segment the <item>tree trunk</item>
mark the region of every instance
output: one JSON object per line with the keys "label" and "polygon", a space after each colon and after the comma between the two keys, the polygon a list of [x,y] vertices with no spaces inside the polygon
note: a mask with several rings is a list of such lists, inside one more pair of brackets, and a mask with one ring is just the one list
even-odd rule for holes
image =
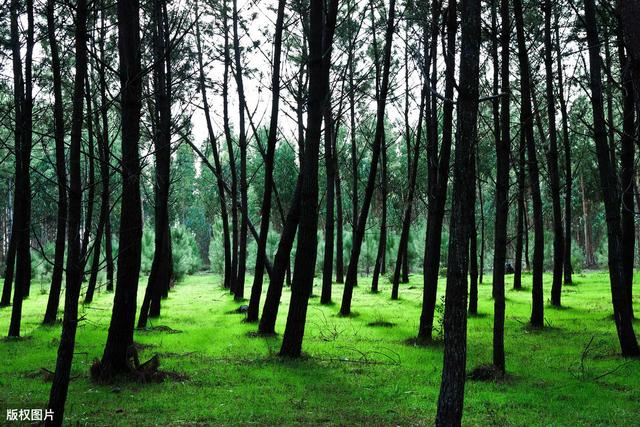
{"label": "tree trunk", "polygon": [[139,146],[142,89],[141,82],[139,0],[118,0],[117,5],[121,89],[122,153],[122,191],[119,250],[115,297],[107,340],[100,366],[100,375],[106,379],[116,374],[130,371],[126,352],[132,344],[136,310],[136,299],[140,268],[142,229],[142,216],[140,192],[140,171]]}
{"label": "tree trunk", "polygon": [[621,200],[618,191],[618,181],[610,157],[609,148],[605,131],[606,127],[604,116],[602,85],[600,63],[600,44],[597,27],[594,0],[584,0],[585,12],[584,16],[589,50],[589,68],[591,96],[591,100],[593,111],[594,137],[598,162],[598,167],[604,202],[607,226],[608,248],[608,259],[614,317],[622,354],[627,357],[639,356],[640,352],[632,323],[631,313],[627,299],[629,295],[625,287],[621,229]]}
{"label": "tree trunk", "polygon": [[67,220],[67,194],[65,146],[65,139],[61,70],[58,46],[58,40],[56,36],[55,12],[54,0],[48,0],[46,13],[47,19],[47,33],[51,56],[51,67],[53,82],[54,108],[53,106],[56,162],[56,171],[58,191],[56,238],[55,247],[54,263],[48,301],[43,323],[48,326],[56,323],[62,282]]}
{"label": "tree trunk", "polygon": [[625,50],[622,28],[622,23],[619,23],[618,34],[618,50],[622,79],[623,89],[622,93],[623,101],[623,107],[622,114],[623,126],[621,140],[621,184],[622,194],[621,198],[622,208],[621,212],[623,271],[624,269],[624,286],[628,292],[626,302],[632,318],[634,317],[633,302],[633,273],[635,253],[635,223],[634,190],[635,158],[634,136],[636,128],[634,114],[635,106],[633,82]]}
{"label": "tree trunk", "polygon": [[243,77],[243,70],[241,62],[241,56],[239,38],[239,15],[237,5],[237,0],[232,0],[233,10],[233,15],[232,19],[233,27],[233,37],[235,72],[235,77],[238,94],[238,106],[239,112],[238,133],[238,142],[240,149],[240,185],[241,219],[240,228],[238,261],[234,297],[235,301],[240,301],[244,299],[244,293],[246,269],[247,245],[248,221],[248,193],[247,170],[247,145],[245,126],[245,99]]}
{"label": "tree trunk", "polygon": [[310,4],[309,15],[310,32],[309,37],[309,83],[307,127],[303,161],[301,167],[300,204],[300,215],[298,241],[291,290],[291,298],[286,326],[280,351],[281,356],[298,358],[301,354],[309,297],[312,291],[317,251],[318,199],[318,160],[323,113],[328,106],[330,60],[338,6],[338,1],[334,0],[328,3],[326,13],[324,1],[312,0]]}
{"label": "tree trunk", "polygon": [[475,155],[473,148],[475,143],[478,110],[479,62],[481,23],[481,0],[467,0],[462,2],[459,92],[458,101],[458,137],[456,142],[452,207],[450,226],[450,234],[444,321],[444,360],[435,426],[453,426],[461,424],[463,407],[466,364],[467,294],[467,280],[471,211],[468,207],[473,206],[474,181],[473,166]]}
{"label": "tree trunk", "polygon": [[522,114],[522,131],[525,135],[527,149],[529,176],[533,206],[534,238],[532,301],[531,325],[540,328],[544,326],[543,273],[544,241],[543,230],[543,217],[539,178],[539,174],[533,128],[533,122],[534,118],[532,110],[531,87],[531,79],[528,54],[525,40],[524,23],[521,0],[514,0],[514,15],[517,33],[518,53],[521,77]]}
{"label": "tree trunk", "polygon": [[351,304],[353,288],[357,281],[358,264],[362,244],[364,237],[370,205],[373,194],[378,164],[382,145],[384,141],[384,122],[386,102],[389,85],[389,78],[391,62],[391,49],[394,29],[395,7],[395,0],[390,0],[387,27],[385,37],[385,44],[383,56],[383,67],[381,83],[379,90],[380,95],[377,101],[376,128],[373,143],[371,166],[368,177],[361,209],[354,235],[341,306],[340,314],[344,316],[351,314]]}
{"label": "tree trunk", "polygon": [[[76,3],[75,30],[75,74],[73,98],[69,163],[70,168],[69,181],[68,249],[66,269],[65,304],[61,336],[59,345],[55,371],[47,407],[53,411],[53,420],[46,421],[45,425],[61,425],[64,417],[64,409],[70,378],[78,321],[78,302],[81,286],[84,267],[83,253],[84,249],[81,242],[82,186],[81,165],[82,131],[84,114],[83,109],[84,90],[87,78],[87,0],[80,0]],[[48,1],[48,13],[53,17],[53,0]],[[89,116],[89,122],[93,119]]]}
{"label": "tree trunk", "polygon": [[548,166],[552,203],[554,240],[553,245],[553,275],[551,295],[551,304],[557,307],[561,306],[561,297],[564,261],[564,240],[560,194],[560,181],[558,167],[557,130],[556,123],[556,112],[554,88],[554,77],[552,53],[553,47],[551,21],[553,4],[551,0],[544,0],[543,4],[544,20],[544,54],[547,110],[548,115],[549,137]]}
{"label": "tree trunk", "polygon": [[[507,242],[507,232],[509,208],[509,164],[511,145],[510,122],[510,57],[509,53],[511,32],[510,19],[509,0],[500,0],[500,11],[502,31],[500,37],[501,51],[500,84],[502,92],[500,118],[500,129],[496,129],[496,205],[494,241],[493,289],[494,307],[493,342],[493,364],[500,372],[505,372],[504,335],[505,309],[505,269]],[[498,41],[497,26],[494,19],[495,38],[494,43],[495,48],[494,61],[494,67],[495,89],[498,79],[498,60],[497,47]],[[492,11],[494,17],[497,4],[497,0],[492,3]]]}
{"label": "tree trunk", "polygon": [[343,204],[340,173],[338,152],[337,145],[337,131],[333,141],[333,156],[335,175],[336,216],[336,279],[336,283],[342,284],[344,281],[344,266],[343,243],[343,228],[344,224],[343,209]]}
{"label": "tree trunk", "polygon": [[265,171],[264,193],[261,210],[261,220],[257,254],[255,266],[254,281],[251,291],[251,295],[247,317],[247,321],[254,322],[258,321],[260,300],[262,292],[267,240],[269,229],[272,199],[274,158],[277,140],[280,91],[280,74],[282,37],[284,22],[285,0],[279,0],[276,23],[274,47],[272,83],[272,98],[271,113],[266,155],[264,163]]}

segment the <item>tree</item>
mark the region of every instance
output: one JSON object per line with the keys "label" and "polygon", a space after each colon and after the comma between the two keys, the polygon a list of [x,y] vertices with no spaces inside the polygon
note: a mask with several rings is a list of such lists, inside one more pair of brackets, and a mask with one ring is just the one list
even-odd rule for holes
{"label": "tree", "polygon": [[382,75],[377,102],[376,123],[370,171],[368,177],[361,209],[358,217],[357,226],[354,231],[351,253],[345,283],[340,313],[344,316],[351,314],[351,304],[353,288],[357,281],[358,263],[371,201],[374,189],[378,164],[382,145],[384,141],[384,119],[387,96],[389,88],[389,78],[391,63],[391,50],[395,25],[394,21],[395,15],[395,0],[390,0],[387,25],[385,36],[385,45],[383,53]]}
{"label": "tree", "polygon": [[300,357],[305,325],[308,302],[312,290],[317,250],[318,198],[318,157],[321,134],[321,128],[329,87],[330,63],[327,59],[332,48],[338,5],[338,0],[329,2],[326,9],[323,1],[311,0],[309,11],[309,85],[307,127],[303,161],[301,166],[300,211],[300,219],[293,280],[291,286],[291,298],[285,331],[280,352],[280,356],[293,357]]}
{"label": "tree", "polygon": [[[48,408],[53,410],[54,420],[44,424],[57,425],[62,425],[74,351],[77,326],[79,321],[78,316],[78,302],[82,281],[84,264],[81,237],[82,192],[81,159],[82,132],[84,111],[84,91],[86,83],[88,63],[87,44],[87,0],[79,0],[76,5],[75,26],[75,67],[76,71],[74,79],[73,104],[69,161],[69,175],[68,248],[66,270],[65,306],[62,329],[55,372],[49,398]],[[48,0],[48,14],[53,15],[53,0]]]}
{"label": "tree", "polygon": [[118,29],[119,38],[118,45],[120,66],[122,135],[121,139],[122,151],[122,199],[121,204],[119,252],[115,294],[111,320],[104,353],[97,370],[100,376],[107,378],[130,370],[126,352],[133,343],[133,332],[136,310],[136,297],[139,277],[142,231],[142,214],[140,194],[140,168],[139,149],[142,88],[141,79],[139,0],[118,0],[117,5]]}
{"label": "tree", "polygon": [[544,238],[543,231],[543,220],[542,203],[540,191],[539,174],[534,136],[531,90],[531,80],[529,58],[526,45],[523,13],[521,0],[514,0],[514,17],[516,29],[519,61],[520,66],[521,112],[522,131],[526,142],[529,180],[533,205],[534,242],[532,298],[532,312],[530,321],[532,326],[540,328],[544,326],[543,275]]}
{"label": "tree", "polygon": [[607,227],[608,249],[608,264],[615,323],[623,356],[631,357],[640,355],[640,351],[634,331],[629,304],[625,301],[630,295],[625,288],[621,228],[621,200],[618,188],[618,181],[611,161],[606,134],[606,128],[603,103],[600,49],[594,0],[584,0],[584,23],[586,28],[589,51],[589,85],[591,92],[591,101],[593,112],[593,133],[596,149],[599,175],[605,207]]}
{"label": "tree", "polygon": [[444,361],[436,421],[437,426],[461,425],[466,366],[467,284],[469,241],[471,231],[470,214],[475,186],[472,166],[475,158],[473,147],[475,143],[479,95],[479,62],[481,9],[479,0],[463,0],[461,11],[461,45],[459,89],[457,113],[459,130],[455,151],[452,205],[452,213],[450,223],[450,234],[444,321]]}

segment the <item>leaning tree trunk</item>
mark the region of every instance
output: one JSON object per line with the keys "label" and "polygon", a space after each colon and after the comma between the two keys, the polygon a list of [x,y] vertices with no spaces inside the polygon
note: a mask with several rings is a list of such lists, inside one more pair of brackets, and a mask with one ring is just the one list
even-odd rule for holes
{"label": "leaning tree trunk", "polygon": [[466,340],[467,318],[466,312],[467,280],[471,210],[474,188],[473,164],[475,157],[474,149],[478,111],[479,61],[481,22],[481,0],[467,0],[462,2],[459,92],[458,101],[458,137],[456,142],[451,221],[444,320],[444,359],[436,422],[436,426],[453,426],[461,424],[463,408],[466,362]]}
{"label": "leaning tree trunk", "polygon": [[266,155],[264,161],[265,168],[264,189],[261,211],[261,220],[257,254],[255,266],[254,281],[251,291],[249,307],[247,314],[247,321],[253,322],[258,321],[260,300],[262,292],[267,240],[269,229],[272,200],[274,158],[277,139],[280,92],[280,74],[282,37],[284,24],[285,0],[279,0],[278,5],[274,45],[272,84],[272,98],[271,113]]}
{"label": "leaning tree trunk", "polygon": [[104,353],[99,368],[99,375],[109,379],[112,375],[129,371],[127,352],[132,344],[136,310],[136,299],[140,269],[142,228],[142,214],[140,192],[140,169],[139,146],[142,89],[141,81],[139,0],[118,0],[117,5],[121,94],[121,113],[122,129],[121,133],[122,157],[122,195],[120,221],[120,236],[116,288],[111,320]]}
{"label": "leaning tree trunk", "polygon": [[625,288],[621,228],[621,201],[618,189],[618,181],[611,160],[607,141],[603,102],[601,71],[600,44],[597,27],[594,0],[584,0],[585,13],[584,17],[589,48],[589,67],[591,98],[593,113],[594,135],[600,180],[605,207],[608,243],[608,263],[615,323],[623,356],[631,357],[640,355],[640,349],[634,331],[629,304],[626,300],[629,295]]}

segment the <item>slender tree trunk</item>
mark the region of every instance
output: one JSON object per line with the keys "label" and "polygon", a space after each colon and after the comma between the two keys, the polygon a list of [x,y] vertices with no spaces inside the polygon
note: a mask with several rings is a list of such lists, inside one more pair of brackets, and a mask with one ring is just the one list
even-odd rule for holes
{"label": "slender tree trunk", "polygon": [[380,274],[382,274],[386,260],[385,259],[387,234],[387,161],[387,150],[386,143],[384,140],[382,144],[381,163],[381,188],[382,210],[380,222],[380,231],[378,249],[376,256],[376,260],[372,280],[371,290],[374,294],[378,292],[378,283]]}
{"label": "slender tree trunk", "polygon": [[562,63],[562,57],[560,43],[558,8],[556,8],[554,26],[556,42],[555,44],[556,50],[557,73],[558,85],[557,89],[560,106],[562,125],[562,136],[564,152],[565,195],[564,205],[564,254],[563,258],[564,268],[564,284],[572,284],[572,275],[573,269],[571,260],[572,232],[572,184],[571,141],[569,134],[568,119],[568,114],[564,91],[564,73]]}
{"label": "slender tree trunk", "polygon": [[542,203],[540,191],[539,174],[533,128],[533,118],[531,92],[531,79],[528,54],[525,39],[523,12],[521,0],[514,0],[514,15],[517,33],[518,54],[520,66],[521,81],[522,111],[522,131],[525,135],[528,158],[529,178],[533,203],[534,240],[532,299],[531,325],[539,328],[544,326],[543,271],[544,244]]}
{"label": "slender tree trunk", "polygon": [[[418,338],[424,341],[431,341],[436,301],[440,261],[440,252],[449,172],[450,155],[452,146],[453,112],[454,106],[452,102],[444,102],[443,111],[443,118],[442,141],[439,156],[437,152],[437,137],[432,137],[431,146],[427,146],[427,159],[429,171],[429,206],[427,218],[427,234],[425,250],[423,303],[418,333]],[[446,12],[447,22],[447,42],[445,59],[446,67],[445,98],[449,100],[453,99],[455,80],[455,66],[457,23],[456,1],[451,1]],[[437,110],[433,107],[432,120],[437,122]]]}
{"label": "slender tree trunk", "polygon": [[239,17],[237,5],[237,0],[232,0],[233,10],[233,39],[234,53],[235,77],[238,94],[239,121],[238,124],[238,141],[240,149],[240,186],[241,220],[240,227],[238,263],[234,299],[239,301],[244,299],[244,290],[245,284],[247,248],[248,216],[248,193],[247,170],[247,144],[245,126],[245,99],[243,75],[239,38]]}
{"label": "slender tree trunk", "polygon": [[450,226],[450,236],[444,321],[444,360],[435,426],[451,426],[460,425],[462,421],[466,364],[467,294],[467,278],[471,211],[468,207],[473,205],[474,180],[473,165],[475,154],[473,148],[475,143],[478,109],[479,61],[481,23],[481,0],[467,0],[462,3],[459,93],[458,100],[458,137],[456,142],[452,207]]}
{"label": "slender tree trunk", "polygon": [[56,159],[56,171],[58,191],[56,238],[55,245],[54,264],[47,306],[43,323],[49,325],[56,323],[62,282],[67,219],[67,194],[65,146],[65,136],[63,106],[61,70],[55,19],[55,4],[54,0],[47,0],[47,33],[51,56],[51,68],[53,80],[54,108],[54,132]]}
{"label": "slender tree trunk", "polygon": [[627,357],[640,356],[640,351],[634,331],[629,303],[625,300],[630,296],[625,287],[621,219],[621,199],[618,190],[618,181],[611,160],[608,148],[604,115],[601,72],[600,44],[596,20],[596,12],[593,0],[584,0],[584,7],[585,12],[584,17],[589,48],[589,68],[592,109],[593,107],[594,135],[599,173],[605,207],[608,243],[608,259],[614,317],[622,354]]}
{"label": "slender tree trunk", "polygon": [[229,166],[231,173],[231,200],[232,234],[232,252],[230,282],[224,286],[228,285],[232,293],[235,293],[236,287],[238,268],[238,234],[239,230],[237,188],[238,184],[237,171],[234,148],[229,119],[229,108],[228,93],[229,71],[231,64],[231,60],[229,42],[229,37],[230,31],[228,23],[227,10],[227,0],[223,1],[223,18],[222,20],[224,36],[224,68],[222,94],[223,100],[223,124],[229,159]]}
{"label": "slender tree trunk", "polygon": [[6,262],[4,277],[2,294],[0,298],[0,307],[6,307],[10,305],[13,280],[15,266],[16,250],[15,228],[12,223],[11,229],[5,262]]}
{"label": "slender tree trunk", "polygon": [[140,268],[142,229],[142,214],[140,192],[140,168],[139,147],[142,88],[141,81],[139,0],[118,0],[117,6],[121,92],[122,148],[122,196],[120,220],[120,237],[116,288],[111,321],[104,353],[100,365],[99,375],[107,379],[116,374],[129,371],[127,352],[132,344],[136,310],[136,297],[138,286]]}
{"label": "slender tree trunk", "polygon": [[582,201],[583,216],[584,248],[586,261],[584,262],[588,267],[592,267],[596,265],[592,240],[591,223],[589,206],[589,202],[586,195],[584,180],[584,173],[580,175],[580,181]]}
{"label": "slender tree trunk", "polygon": [[[69,208],[68,249],[66,269],[65,307],[60,341],[55,371],[47,407],[53,411],[53,420],[46,421],[45,425],[61,426],[64,416],[64,409],[70,378],[78,321],[78,302],[81,286],[84,267],[83,255],[84,249],[81,243],[82,186],[81,165],[81,156],[84,98],[84,92],[87,76],[88,57],[87,52],[87,5],[86,0],[80,0],[76,3],[75,30],[75,72],[69,163],[70,168],[69,181]],[[49,0],[49,13],[53,15],[53,1]],[[89,116],[89,122],[93,119]]]}
{"label": "slender tree trunk", "polygon": [[247,317],[247,321],[254,322],[258,321],[260,300],[262,293],[265,259],[266,261],[266,247],[269,228],[272,199],[274,158],[277,140],[280,91],[280,74],[282,37],[284,24],[285,0],[279,0],[276,23],[274,46],[272,85],[272,99],[270,123],[265,160],[265,173],[264,192],[261,210],[261,222],[254,278]]}
{"label": "slender tree trunk", "polygon": [[551,303],[555,306],[561,306],[561,297],[564,261],[564,240],[560,194],[560,181],[558,167],[558,158],[555,96],[554,91],[554,76],[552,52],[553,48],[551,20],[553,4],[551,0],[544,0],[543,4],[544,20],[544,53],[547,110],[548,116],[549,136],[548,169],[552,202],[554,239],[553,244],[553,277],[551,293]]}
{"label": "slender tree trunk", "polygon": [[377,108],[376,128],[373,143],[371,166],[365,190],[362,206],[355,231],[347,273],[340,312],[344,316],[351,314],[351,303],[354,286],[357,280],[358,263],[365,231],[370,205],[374,189],[377,170],[381,149],[384,139],[384,122],[386,102],[389,85],[389,78],[391,62],[391,49],[394,29],[395,7],[395,0],[390,0],[383,58],[383,69]]}
{"label": "slender tree trunk", "polygon": [[622,193],[621,197],[622,209],[621,213],[623,269],[624,273],[624,286],[628,292],[626,302],[632,318],[634,317],[633,302],[633,273],[635,253],[635,236],[636,232],[635,223],[634,189],[635,159],[634,135],[636,130],[634,113],[635,107],[633,81],[625,50],[622,28],[622,23],[619,23],[618,32],[618,50],[622,79],[623,89],[622,93],[623,101],[623,107],[622,114],[623,126],[621,140],[621,185]]}
{"label": "slender tree trunk", "polygon": [[231,275],[232,271],[231,266],[231,239],[229,227],[229,223],[225,193],[225,185],[223,180],[222,169],[218,150],[218,146],[213,127],[207,94],[204,70],[200,30],[200,21],[197,1],[196,4],[196,44],[198,57],[199,73],[199,82],[209,139],[214,157],[214,165],[217,172],[216,180],[218,192],[223,230],[224,262],[224,270],[223,287],[230,288]]}
{"label": "slender tree trunk", "polygon": [[[509,162],[511,146],[510,121],[510,57],[509,53],[511,32],[510,27],[510,17],[509,0],[500,0],[500,11],[502,31],[500,37],[501,50],[500,83],[502,95],[501,102],[499,129],[496,129],[496,166],[497,170],[496,187],[496,209],[494,239],[493,287],[492,291],[494,300],[493,350],[493,364],[500,372],[505,372],[504,335],[505,309],[505,271],[509,201]],[[498,41],[497,26],[494,18],[493,25],[495,32],[494,46],[495,88],[498,80],[498,56],[497,49]],[[498,1],[492,2],[492,16],[495,17],[495,12]]]}
{"label": "slender tree trunk", "polygon": [[343,243],[343,229],[344,225],[342,192],[341,183],[339,161],[337,145],[337,131],[333,140],[333,156],[335,175],[336,216],[336,279],[336,283],[340,284],[344,282],[344,266]]}
{"label": "slender tree trunk", "polygon": [[155,64],[153,77],[155,114],[158,120],[154,137],[155,171],[154,193],[155,197],[154,211],[155,229],[154,255],[146,290],[138,321],[138,328],[145,328],[149,317],[159,317],[161,309],[161,301],[163,292],[169,289],[171,257],[170,251],[169,204],[170,181],[171,145],[171,100],[168,91],[168,85],[166,64],[164,59],[168,52],[168,48],[165,44],[163,18],[163,6],[164,0],[153,0],[153,45]]}
{"label": "slender tree trunk", "polygon": [[[325,228],[325,243],[324,248],[322,281],[321,304],[327,304],[331,303],[332,289],[333,261],[334,237],[334,225],[335,219],[334,214],[335,190],[335,163],[333,157],[333,115],[331,105],[330,93],[324,113],[324,121],[325,125],[324,138],[325,161],[326,181],[326,205]],[[328,61],[330,64],[330,57]]]}
{"label": "slender tree trunk", "polygon": [[12,311],[8,334],[11,338],[20,336],[20,329],[22,313],[22,301],[29,293],[31,273],[30,237],[31,215],[30,163],[32,140],[32,62],[34,39],[34,29],[33,4],[32,0],[27,0],[26,4],[27,12],[27,42],[24,81],[22,74],[18,20],[18,13],[20,4],[19,0],[12,0],[10,7],[11,23],[11,40],[13,55],[13,64],[16,119],[15,123],[16,153],[16,179],[13,227],[15,227],[16,249],[16,269]]}

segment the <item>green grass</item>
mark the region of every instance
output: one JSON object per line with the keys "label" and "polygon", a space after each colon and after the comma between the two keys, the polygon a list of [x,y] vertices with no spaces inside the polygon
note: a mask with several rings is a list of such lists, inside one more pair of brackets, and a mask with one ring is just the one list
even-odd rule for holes
{"label": "green grass", "polygon": [[[114,294],[100,293],[91,305],[80,308],[85,319],[79,326],[70,390],[66,408],[66,422],[75,425],[140,425],[251,424],[406,425],[433,424],[441,376],[442,346],[418,347],[406,343],[417,333],[423,277],[413,276],[410,285],[401,285],[399,301],[390,301],[390,285],[384,280],[379,294],[369,294],[369,278],[361,278],[353,301],[354,317],[337,317],[338,305],[320,306],[318,297],[311,299],[303,348],[307,356],[299,361],[281,360],[276,356],[281,338],[251,338],[256,325],[243,323],[244,314],[228,314],[239,305],[220,286],[219,276],[202,275],[189,277],[177,285],[163,305],[163,316],[151,324],[167,326],[180,333],[136,331],[135,342],[147,345],[140,354],[143,361],[158,352],[163,370],[178,372],[185,376],[151,384],[123,382],[107,385],[94,384],[87,375],[93,359],[102,355]],[[508,378],[497,382],[467,382],[464,415],[465,425],[640,425],[640,361],[621,359],[614,327],[607,273],[575,275],[576,285],[564,288],[562,310],[546,306],[545,316],[548,326],[543,332],[526,329],[530,308],[530,276],[524,277],[525,291],[507,291],[506,350]],[[0,423],[5,421],[5,408],[43,408],[47,402],[50,385],[39,369],[54,370],[60,327],[40,326],[47,295],[36,293],[25,302],[22,341],[0,341]],[[469,319],[467,370],[491,362],[492,306],[490,284],[480,285],[479,316]],[[277,329],[283,332],[290,292],[284,291]],[[0,310],[0,332],[7,333],[10,308]],[[334,286],[334,300],[339,302],[343,286]],[[392,327],[367,326],[372,322],[391,322]],[[548,298],[550,277],[545,276],[545,294]],[[636,298],[636,310],[640,312],[640,299]],[[439,287],[442,292],[445,282],[441,279]],[[313,292],[320,294],[318,283]]]}

